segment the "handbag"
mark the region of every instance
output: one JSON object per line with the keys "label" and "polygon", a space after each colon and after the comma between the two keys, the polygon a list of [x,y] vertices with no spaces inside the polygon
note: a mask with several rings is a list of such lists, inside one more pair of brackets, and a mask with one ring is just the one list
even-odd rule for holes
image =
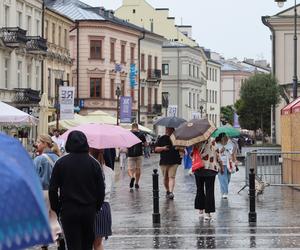
{"label": "handbag", "polygon": [[196,172],[195,171],[204,167],[204,164],[201,157],[199,150],[195,147],[193,148],[192,157],[192,172]]}

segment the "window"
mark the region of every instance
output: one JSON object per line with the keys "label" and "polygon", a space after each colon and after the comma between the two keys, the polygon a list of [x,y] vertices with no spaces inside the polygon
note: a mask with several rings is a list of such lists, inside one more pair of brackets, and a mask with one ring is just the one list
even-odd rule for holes
{"label": "window", "polygon": [[211,104],[212,100],[212,92],[213,91],[209,90],[209,101]]}
{"label": "window", "polygon": [[152,104],[152,88],[148,88],[148,106],[151,106]]}
{"label": "window", "polygon": [[121,80],[121,95],[124,96],[125,96],[125,80]]}
{"label": "window", "polygon": [[36,74],[35,76],[36,88],[39,89],[40,83],[39,85],[40,81],[40,68],[41,67],[37,66],[36,67],[35,75]]}
{"label": "window", "polygon": [[52,23],[52,43],[55,44],[55,25],[56,24]]}
{"label": "window", "polygon": [[152,56],[150,55],[148,55],[148,70],[151,70],[152,68]]}
{"label": "window", "polygon": [[132,13],[135,14],[136,12],[135,8],[134,10],[133,8]]}
{"label": "window", "polygon": [[199,94],[197,94],[197,98],[196,105],[197,111],[199,108]]}
{"label": "window", "polygon": [[162,67],[162,74],[165,75],[169,75],[169,64],[163,64]]}
{"label": "window", "polygon": [[159,89],[155,88],[154,95],[154,104],[156,105],[158,102],[158,90]]}
{"label": "window", "polygon": [[27,16],[27,35],[32,35],[31,32],[32,34],[31,25],[31,16]]}
{"label": "window", "polygon": [[18,61],[17,66],[17,86],[19,89],[22,85],[22,61]]}
{"label": "window", "polygon": [[6,27],[10,27],[9,18],[10,17],[9,12],[9,7],[7,6],[5,6],[4,15],[5,15],[4,20],[4,26]]}
{"label": "window", "polygon": [[135,94],[134,89],[132,89],[130,94],[132,99],[132,102],[135,101]]}
{"label": "window", "polygon": [[209,69],[209,80],[213,79],[212,78],[212,71],[210,67]]}
{"label": "window", "polygon": [[191,97],[191,93],[189,91],[189,97],[188,102],[189,100],[189,105],[187,106],[191,107],[191,102],[192,104]]}
{"label": "window", "polygon": [[206,88],[206,100],[208,103],[208,90]]}
{"label": "window", "polygon": [[48,20],[46,20],[45,25],[45,38],[48,39],[48,28],[49,24]]}
{"label": "window", "polygon": [[48,97],[50,98],[52,95],[51,86],[52,84],[51,83],[52,79],[51,74],[51,70],[52,69],[48,68]]}
{"label": "window", "polygon": [[125,57],[126,45],[125,44],[121,44],[121,63],[125,64]]}
{"label": "window", "polygon": [[17,23],[18,27],[22,27],[22,12],[18,11],[17,14]]}
{"label": "window", "polygon": [[189,75],[190,77],[192,73],[191,72],[191,65],[189,63]]}
{"label": "window", "polygon": [[215,91],[215,103],[217,103],[217,91]]}
{"label": "window", "polygon": [[111,62],[115,62],[115,43],[116,42],[112,41],[110,43],[110,60]]}
{"label": "window", "polygon": [[116,99],[115,96],[115,79],[111,79],[110,82],[110,98],[112,99]]}
{"label": "window", "polygon": [[8,58],[5,58],[4,63],[4,78],[5,88],[8,88],[9,80],[9,64],[10,62]]}
{"label": "window", "polygon": [[27,87],[30,88],[31,86],[31,76],[32,72],[31,71],[32,67],[30,63],[28,63],[27,66],[27,70],[26,74],[27,78]]}
{"label": "window", "polygon": [[131,46],[130,51],[130,59],[132,65],[134,63],[135,51],[135,47]]}
{"label": "window", "polygon": [[158,57],[155,56],[154,59],[154,69],[157,70],[158,68]]}
{"label": "window", "polygon": [[199,67],[197,67],[197,78],[199,78]]}
{"label": "window", "polygon": [[151,21],[150,26],[150,31],[153,32],[154,32],[154,25],[153,21]]}
{"label": "window", "polygon": [[195,74],[195,66],[193,64],[193,77],[197,76]]}
{"label": "window", "polygon": [[58,30],[59,28],[58,35],[58,45],[61,46],[61,37],[62,33],[61,35],[62,31],[61,26],[59,26]]}
{"label": "window", "polygon": [[40,30],[41,32],[40,27],[40,20],[36,20],[36,35],[39,36],[41,35],[41,33]]}
{"label": "window", "polygon": [[145,54],[141,54],[141,71],[145,71]]}
{"label": "window", "polygon": [[90,97],[95,98],[95,97],[99,97],[102,98],[102,89],[101,91],[102,83],[102,78],[91,78],[90,81]]}
{"label": "window", "polygon": [[142,87],[141,90],[141,106],[145,106],[145,87]]}
{"label": "window", "polygon": [[102,41],[100,40],[91,40],[90,43],[90,58],[93,59],[102,59]]}
{"label": "window", "polygon": [[67,29],[64,29],[64,48],[68,48],[68,34]]}
{"label": "window", "polygon": [[193,109],[195,109],[196,105],[195,104],[196,102],[195,93],[193,93]]}

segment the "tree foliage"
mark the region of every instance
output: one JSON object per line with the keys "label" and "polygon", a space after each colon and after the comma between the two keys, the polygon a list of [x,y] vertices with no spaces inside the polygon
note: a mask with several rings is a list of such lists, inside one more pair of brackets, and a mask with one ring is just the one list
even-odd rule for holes
{"label": "tree foliage", "polygon": [[232,105],[227,105],[229,106],[221,107],[221,117],[229,123],[229,124],[233,125],[234,113],[234,109]]}
{"label": "tree foliage", "polygon": [[235,104],[235,108],[239,117],[239,122],[242,128],[256,131],[260,128],[264,133],[270,133],[271,121],[271,106],[279,103],[280,91],[279,87],[275,78],[270,74],[260,74],[262,73],[254,75],[245,81],[241,87],[240,94],[240,99]]}

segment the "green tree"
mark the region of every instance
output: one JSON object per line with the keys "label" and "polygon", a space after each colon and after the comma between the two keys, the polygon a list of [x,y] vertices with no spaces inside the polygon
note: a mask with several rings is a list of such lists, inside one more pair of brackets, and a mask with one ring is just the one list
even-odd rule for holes
{"label": "green tree", "polygon": [[229,123],[229,124],[233,125],[233,121],[234,113],[235,112],[233,107],[232,105],[228,105],[224,107],[221,107],[221,117]]}
{"label": "green tree", "polygon": [[260,73],[254,75],[245,81],[241,88],[240,93],[240,99],[235,104],[235,108],[239,117],[239,122],[242,128],[256,131],[260,128],[264,134],[270,134],[271,120],[271,106],[279,103],[280,98],[280,90],[276,80],[271,74],[264,74]]}

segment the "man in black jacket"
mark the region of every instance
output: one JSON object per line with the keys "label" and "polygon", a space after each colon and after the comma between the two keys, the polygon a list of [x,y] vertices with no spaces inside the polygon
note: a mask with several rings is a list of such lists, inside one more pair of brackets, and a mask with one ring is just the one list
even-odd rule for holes
{"label": "man in black jacket", "polygon": [[105,186],[102,171],[98,161],[89,155],[89,148],[86,137],[81,131],[72,131],[69,135],[66,144],[66,151],[70,153],[57,160],[54,166],[50,182],[49,191],[49,196],[51,208],[56,212],[61,221],[67,245],[67,249],[72,250],[92,250],[94,238],[94,226],[96,211],[99,210],[104,200],[105,192]]}

